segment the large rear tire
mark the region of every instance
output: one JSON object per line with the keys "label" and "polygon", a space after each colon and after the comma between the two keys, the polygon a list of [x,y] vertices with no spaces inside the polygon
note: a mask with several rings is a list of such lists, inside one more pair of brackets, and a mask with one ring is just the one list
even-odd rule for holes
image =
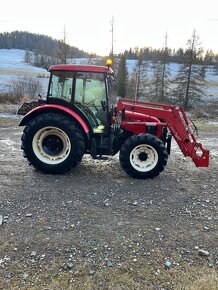
{"label": "large rear tire", "polygon": [[84,154],[84,141],[83,134],[73,121],[62,115],[51,113],[47,113],[38,116],[31,121],[25,128],[21,139],[22,143],[21,149],[24,151],[24,155],[33,166],[39,170],[46,173],[61,173],[66,172],[77,166]]}
{"label": "large rear tire", "polygon": [[128,138],[122,146],[120,152],[120,162],[121,166],[127,174],[135,178],[142,179],[150,179],[158,175],[163,171],[167,163],[168,156],[167,152],[163,143],[160,139],[153,135],[149,134],[137,134],[139,135],[134,135]]}

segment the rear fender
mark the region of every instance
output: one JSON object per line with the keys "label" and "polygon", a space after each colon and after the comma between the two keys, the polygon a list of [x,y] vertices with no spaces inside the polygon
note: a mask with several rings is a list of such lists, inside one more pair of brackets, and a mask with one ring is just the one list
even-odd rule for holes
{"label": "rear fender", "polygon": [[39,106],[33,109],[26,114],[23,118],[19,124],[19,126],[25,126],[38,115],[41,114],[51,112],[60,113],[70,117],[75,120],[76,120],[77,123],[83,130],[87,139],[88,140],[89,140],[89,136],[90,130],[88,126],[84,120],[75,112],[66,107],[60,105],[48,104],[45,105]]}
{"label": "rear fender", "polygon": [[66,113],[75,119],[76,119],[83,129],[84,129],[85,133],[89,133],[89,129],[87,125],[83,119],[75,112],[66,107],[58,105],[54,105],[50,104],[49,105],[45,105],[39,106],[33,109],[27,113],[21,121],[19,125],[20,126],[25,126],[29,122],[37,115],[41,113],[44,113],[51,110],[51,109],[55,109],[55,110],[60,112],[61,113]]}

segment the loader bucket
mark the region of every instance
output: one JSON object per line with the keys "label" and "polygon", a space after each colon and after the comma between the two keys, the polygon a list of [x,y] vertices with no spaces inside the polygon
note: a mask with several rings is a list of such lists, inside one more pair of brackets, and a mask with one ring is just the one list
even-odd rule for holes
{"label": "loader bucket", "polygon": [[194,150],[192,156],[191,156],[194,162],[197,167],[208,167],[209,163],[209,150],[204,149],[202,145],[203,144],[197,143],[194,148]]}

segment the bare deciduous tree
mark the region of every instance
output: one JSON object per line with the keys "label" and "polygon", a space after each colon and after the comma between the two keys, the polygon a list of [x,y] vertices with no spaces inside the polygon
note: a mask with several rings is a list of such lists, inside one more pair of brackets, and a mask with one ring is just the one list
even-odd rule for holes
{"label": "bare deciduous tree", "polygon": [[63,38],[58,42],[59,46],[57,55],[60,60],[61,63],[66,64],[67,64],[67,60],[69,51],[69,45],[67,45],[66,40],[67,35],[66,32],[65,25],[64,27],[63,34]]}
{"label": "bare deciduous tree", "polygon": [[148,74],[148,64],[143,58],[143,54],[141,53],[139,53],[138,59],[136,64],[131,74],[130,79],[128,85],[128,95],[133,99],[137,100],[141,99],[145,100],[148,94],[149,82],[147,74]]}
{"label": "bare deciduous tree", "polygon": [[14,79],[11,83],[10,89],[10,93],[18,102],[22,100],[25,97],[32,98],[36,97],[39,92],[40,92],[42,88],[41,84],[38,79],[37,79],[34,77],[23,76],[25,77],[15,80]]}

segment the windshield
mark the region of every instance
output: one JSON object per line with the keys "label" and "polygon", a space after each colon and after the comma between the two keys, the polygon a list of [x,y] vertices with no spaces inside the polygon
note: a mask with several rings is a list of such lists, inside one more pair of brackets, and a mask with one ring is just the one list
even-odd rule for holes
{"label": "windshield", "polygon": [[[98,108],[102,106],[102,101],[106,101],[106,96],[105,77],[103,73],[77,72],[77,73],[70,71],[53,71],[49,91],[49,96],[56,98],[63,99],[69,101],[73,100],[82,104],[87,105],[91,105]],[[75,89],[73,92],[73,87],[74,77],[75,79]]]}

